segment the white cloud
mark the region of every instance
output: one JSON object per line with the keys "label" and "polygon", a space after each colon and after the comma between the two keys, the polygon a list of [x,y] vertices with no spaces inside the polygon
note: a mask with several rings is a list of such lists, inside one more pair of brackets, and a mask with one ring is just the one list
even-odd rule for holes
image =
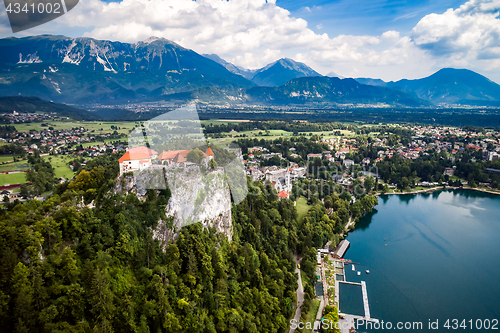
{"label": "white cloud", "polygon": [[[498,18],[500,0],[487,1],[471,0],[457,9],[451,9],[441,14],[430,14],[421,19],[409,36],[401,36],[398,31],[389,30],[378,36],[341,35],[332,37],[325,33],[315,33],[304,19],[293,17],[290,12],[276,5],[275,0],[233,0],[229,1],[211,0],[128,0],[107,3],[97,0],[82,0],[72,11],[55,21],[26,32],[30,34],[43,33],[63,34],[67,31],[77,32],[94,38],[134,42],[153,36],[164,37],[199,53],[215,53],[228,61],[247,68],[259,68],[281,57],[289,57],[307,64],[321,73],[335,72],[345,77],[362,75],[389,80],[423,77],[444,66],[466,67],[476,70],[490,77],[500,79],[500,24]],[[303,8],[315,11],[321,7]],[[323,25],[317,24],[316,29],[321,30]]]}
{"label": "white cloud", "polygon": [[256,0],[238,0],[232,1],[208,0],[125,0],[121,2],[106,3],[96,0],[84,0],[71,12],[62,18],[67,26],[88,28],[87,36],[98,38],[133,42],[145,39],[152,35],[164,37],[173,40],[181,45],[201,53],[217,53],[226,58],[242,61],[239,65],[250,67],[258,67],[264,65],[265,57],[258,57],[259,54],[278,54],[284,50],[308,47],[314,44],[321,44],[329,38],[325,35],[319,35],[308,29],[306,20],[292,17],[288,11],[275,5],[274,1]]}
{"label": "white cloud", "polygon": [[390,30],[392,31],[387,31],[382,34],[381,37],[382,39],[391,40],[398,40],[400,37],[400,33],[396,31]]}
{"label": "white cloud", "polygon": [[421,19],[413,29],[411,35],[412,39],[417,46],[428,51],[433,55],[437,57],[448,57],[452,60],[457,61],[461,61],[465,64],[475,60],[483,60],[497,62],[500,57],[500,21],[498,17],[500,13],[500,0],[483,1],[477,0],[472,0],[455,9],[448,9],[444,14],[430,14]]}
{"label": "white cloud", "polygon": [[389,57],[372,48],[381,43],[397,43],[400,34],[395,31],[389,31],[380,36],[352,36],[342,35],[332,38],[325,33],[319,34],[309,29],[305,20],[291,16],[290,12],[269,1],[261,0],[237,0],[233,1],[205,0],[127,0],[117,3],[106,3],[96,0],[83,0],[74,11],[73,15],[65,15],[66,25],[90,28],[85,35],[97,38],[133,42],[146,39],[150,36],[160,36],[173,40],[183,46],[201,53],[216,53],[227,60],[248,68],[258,68],[280,57],[287,56],[303,61],[321,72],[328,72],[332,70],[331,65],[336,62],[361,62],[371,64]]}

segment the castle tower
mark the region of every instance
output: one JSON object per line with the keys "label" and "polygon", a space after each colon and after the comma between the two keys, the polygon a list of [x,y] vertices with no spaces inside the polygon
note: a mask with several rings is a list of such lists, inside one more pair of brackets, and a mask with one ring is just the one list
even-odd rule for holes
{"label": "castle tower", "polygon": [[207,161],[209,161],[214,158],[214,154],[210,147],[209,146],[206,152],[207,156],[208,154],[207,158]]}

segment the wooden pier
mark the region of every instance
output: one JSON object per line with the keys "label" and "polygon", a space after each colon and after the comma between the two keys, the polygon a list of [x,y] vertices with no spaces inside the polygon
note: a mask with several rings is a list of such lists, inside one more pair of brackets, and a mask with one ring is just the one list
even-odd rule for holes
{"label": "wooden pier", "polygon": [[350,245],[350,242],[346,240],[342,240],[333,252],[333,257],[336,258],[343,258],[344,255]]}
{"label": "wooden pier", "polygon": [[365,316],[367,321],[371,320],[370,312],[369,307],[368,298],[367,294],[366,285],[365,281],[361,281],[362,291],[364,307]]}
{"label": "wooden pier", "polygon": [[363,280],[362,283],[360,283],[345,281],[338,281],[341,283],[355,285],[362,286],[363,281],[364,282]]}
{"label": "wooden pier", "polygon": [[[343,261],[338,259],[338,253],[343,255],[349,246],[349,241],[342,241],[336,249],[331,255],[335,264],[334,283],[335,281],[335,303],[339,312],[340,321],[339,322],[341,325],[340,329],[341,333],[350,333],[356,327],[355,322],[359,321],[379,323],[379,319],[371,318],[367,293],[366,282],[361,280],[361,283],[346,281],[345,270],[345,265]],[[364,316],[342,313],[340,307],[340,284],[342,283],[353,285],[361,286],[364,310]],[[342,280],[338,280],[336,272],[337,264],[338,262],[342,272]],[[324,271],[324,266],[322,266],[322,271]]]}
{"label": "wooden pier", "polygon": [[[364,317],[360,316],[352,315],[348,315],[356,319],[362,319],[366,321],[369,321],[378,322],[378,319],[371,318],[369,307],[369,303],[367,294],[366,283],[365,281],[361,281],[361,283],[352,282],[344,281],[338,281],[338,284],[342,283],[347,284],[361,286],[362,290],[362,294],[364,309]],[[339,305],[339,313],[340,311],[340,303]],[[338,285],[337,288],[339,287]]]}

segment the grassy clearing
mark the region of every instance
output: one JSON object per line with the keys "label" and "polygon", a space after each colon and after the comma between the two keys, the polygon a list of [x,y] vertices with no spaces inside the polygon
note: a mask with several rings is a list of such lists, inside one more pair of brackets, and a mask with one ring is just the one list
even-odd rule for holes
{"label": "grassy clearing", "polygon": [[[354,136],[355,134],[356,133],[346,130],[335,130],[331,132],[324,131],[322,132],[313,132],[311,133],[320,135],[325,139],[335,138],[339,136],[335,135],[331,135],[331,133],[339,131],[343,136]],[[310,132],[305,134],[309,137],[309,135],[308,134],[312,132]],[[325,135],[322,135],[323,134]]]}
{"label": "grassy clearing", "polygon": [[53,156],[47,155],[49,156],[43,156],[44,160],[46,160],[50,162],[54,169],[55,177],[58,178],[63,177],[67,179],[73,178],[74,174],[74,173],[68,165],[69,161],[75,158],[76,157],[68,155],[60,156]]}
{"label": "grassy clearing", "polygon": [[306,284],[307,278],[305,274],[301,269],[300,271],[301,279],[304,290],[306,288]]}
{"label": "grassy clearing", "polygon": [[[312,300],[310,309],[306,315],[302,318],[301,317],[301,322],[303,322],[305,326],[306,327],[310,327],[305,323],[311,323],[310,326],[312,328],[314,327],[314,324],[318,310],[320,305],[320,301],[315,299],[313,300]],[[312,332],[312,329],[310,329],[305,328],[300,332],[307,333]]]}
{"label": "grassy clearing", "polygon": [[299,221],[301,221],[305,215],[306,215],[310,208],[310,207],[307,202],[307,199],[303,197],[301,197],[296,200],[296,208],[298,213],[298,217]]}
{"label": "grassy clearing", "polygon": [[0,174],[0,186],[10,185],[17,184],[25,183],[27,182],[26,177],[26,175],[23,171],[22,173],[10,174]]}

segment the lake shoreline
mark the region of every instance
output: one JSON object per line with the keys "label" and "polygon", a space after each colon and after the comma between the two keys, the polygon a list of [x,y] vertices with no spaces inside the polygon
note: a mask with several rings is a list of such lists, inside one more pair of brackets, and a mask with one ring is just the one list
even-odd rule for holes
{"label": "lake shoreline", "polygon": [[[387,196],[379,200],[378,212],[364,216],[346,238],[352,244],[345,257],[360,263],[358,270],[370,269],[371,274],[360,277],[350,270],[346,271],[346,279],[354,281],[365,280],[367,284],[371,315],[385,322],[408,321],[423,321],[439,319],[440,324],[446,318],[475,318],[487,313],[491,316],[498,317],[498,309],[496,305],[500,291],[497,283],[498,266],[490,264],[497,261],[500,254],[497,244],[500,236],[500,231],[498,227],[499,197],[491,195],[484,190],[471,188],[477,192],[455,191],[460,188],[447,187],[451,191],[438,191],[435,195],[396,197]],[[436,332],[446,332],[442,325]],[[429,193],[441,188],[425,189]],[[465,308],[461,305],[466,303],[471,305]],[[373,333],[377,330],[363,330]]]}
{"label": "lake shoreline", "polygon": [[445,190],[449,189],[454,190],[471,190],[486,193],[498,195],[500,195],[500,192],[497,192],[483,189],[467,187],[457,187],[448,186],[444,187],[436,187],[423,190],[414,191],[410,192],[403,192],[383,193],[379,193],[375,194],[376,196],[387,195],[398,195],[415,194],[419,194],[433,192],[439,190]]}

